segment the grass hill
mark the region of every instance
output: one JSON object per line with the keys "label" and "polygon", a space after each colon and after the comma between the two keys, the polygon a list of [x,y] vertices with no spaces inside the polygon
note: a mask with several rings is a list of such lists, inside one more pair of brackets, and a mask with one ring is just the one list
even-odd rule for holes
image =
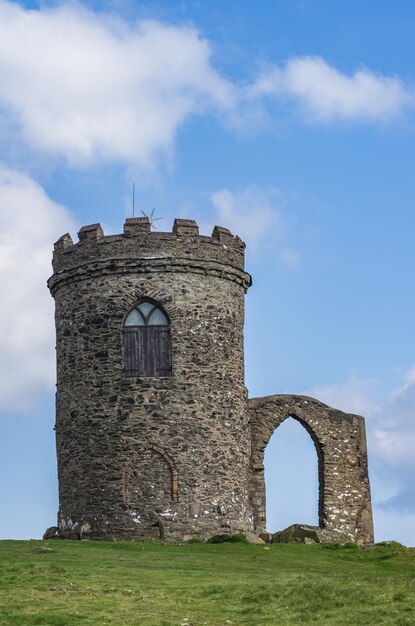
{"label": "grass hill", "polygon": [[144,542],[0,541],[0,626],[96,626],[113,625],[168,626],[250,626],[315,624],[344,626],[392,624],[398,626],[415,626],[415,549],[406,549],[398,544],[380,545],[368,548],[292,544],[288,545],[210,544],[189,543],[178,545]]}

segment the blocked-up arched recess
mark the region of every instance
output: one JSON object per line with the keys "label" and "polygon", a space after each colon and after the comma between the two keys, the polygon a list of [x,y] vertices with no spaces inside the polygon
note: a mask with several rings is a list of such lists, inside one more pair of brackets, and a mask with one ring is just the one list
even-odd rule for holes
{"label": "blocked-up arched recess", "polygon": [[318,498],[319,488],[318,471],[319,461],[314,442],[309,433],[298,420],[290,416],[277,426],[264,451],[264,469],[266,496],[266,517],[268,530],[272,532],[278,531],[294,523],[314,525],[319,525],[318,510]]}
{"label": "blocked-up arched recess", "polygon": [[266,527],[264,465],[264,450],[275,429],[289,416],[299,421],[310,434],[317,450],[319,469],[319,526],[345,533],[352,540],[364,543],[373,541],[373,532],[364,419],[360,416],[344,413],[309,397],[292,395],[277,395],[249,400],[252,447],[249,482],[250,499],[256,530],[263,531]]}
{"label": "blocked-up arched recess", "polygon": [[177,501],[178,497],[177,471],[174,462],[164,449],[156,445],[150,445],[139,451],[134,453],[124,469],[123,478],[123,497],[125,506],[134,509],[140,508],[144,502],[152,508],[162,507]]}

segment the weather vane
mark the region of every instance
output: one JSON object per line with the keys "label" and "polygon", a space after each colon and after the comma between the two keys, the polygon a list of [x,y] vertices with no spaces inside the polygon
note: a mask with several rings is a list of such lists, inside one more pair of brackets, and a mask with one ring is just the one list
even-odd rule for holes
{"label": "weather vane", "polygon": [[[154,216],[155,210],[155,208],[153,208],[149,216],[143,211],[141,210],[142,215],[148,219],[150,223],[150,227],[155,230],[159,230],[158,229],[155,224],[155,222],[160,220],[164,218],[160,217],[156,217]],[[132,187],[132,203],[133,217],[135,217],[135,182],[133,182]]]}
{"label": "weather vane", "polygon": [[155,208],[153,208],[149,216],[143,211],[141,211],[142,215],[147,218],[148,218],[150,223],[150,227],[155,230],[159,230],[158,229],[155,224],[155,222],[160,220],[164,218],[160,217],[156,217],[154,216],[155,210]]}

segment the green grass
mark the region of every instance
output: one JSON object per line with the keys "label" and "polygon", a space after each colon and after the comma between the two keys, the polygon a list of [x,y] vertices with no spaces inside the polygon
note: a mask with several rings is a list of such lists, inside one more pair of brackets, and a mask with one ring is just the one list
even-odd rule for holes
{"label": "green grass", "polygon": [[378,546],[368,550],[350,546],[343,547],[298,545],[196,544],[168,545],[146,542],[1,541],[0,546],[0,626],[88,626],[92,625],[189,626],[253,626],[307,624],[350,626],[390,624],[401,626],[415,626],[415,549],[406,550],[397,545]]}

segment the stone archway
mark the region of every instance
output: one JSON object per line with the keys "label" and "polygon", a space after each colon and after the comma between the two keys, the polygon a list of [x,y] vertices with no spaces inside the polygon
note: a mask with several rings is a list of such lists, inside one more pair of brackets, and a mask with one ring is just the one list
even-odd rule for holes
{"label": "stone archway", "polygon": [[346,413],[332,408],[313,398],[293,395],[275,395],[250,399],[249,404],[252,444],[249,482],[250,500],[253,513],[255,530],[264,532],[266,523],[265,503],[264,456],[265,448],[273,432],[286,418],[291,417],[299,421],[310,434],[317,450],[319,473],[319,526],[348,535],[351,540],[361,543],[373,542],[373,531],[364,419],[360,416]]}
{"label": "stone archway", "polygon": [[299,420],[290,416],[278,425],[271,436],[264,450],[264,475],[266,495],[266,523],[267,531],[274,533],[293,524],[319,526],[319,513],[322,509],[321,502],[319,508],[319,465],[321,474],[322,456],[309,432]]}

